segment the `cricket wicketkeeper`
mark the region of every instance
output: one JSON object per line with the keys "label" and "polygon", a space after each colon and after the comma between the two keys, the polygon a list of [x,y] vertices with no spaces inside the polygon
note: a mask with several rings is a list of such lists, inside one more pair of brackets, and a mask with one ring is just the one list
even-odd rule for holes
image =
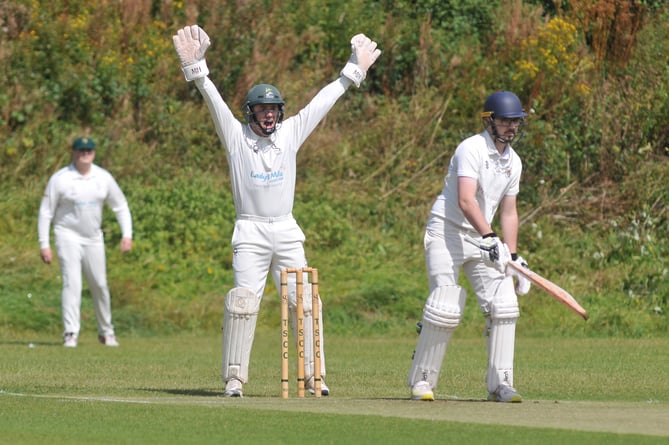
{"label": "cricket wicketkeeper", "polygon": [[[225,395],[229,397],[243,397],[242,385],[248,382],[248,369],[259,305],[264,291],[269,271],[279,292],[281,269],[307,267],[307,262],[303,245],[306,237],[292,215],[296,177],[296,156],[303,143],[348,88],[354,84],[358,87],[365,78],[368,70],[381,53],[376,43],[361,33],[351,39],[352,54],[338,78],[323,88],[297,115],[284,119],[284,101],[278,89],[270,84],[258,84],[251,88],[242,107],[245,123],[237,120],[208,76],[205,53],[211,41],[202,28],[194,24],[179,30],[173,41],[186,80],[195,84],[205,101],[228,160],[236,215],[234,231],[232,236],[234,287],[226,296],[224,313],[222,377],[226,384]],[[314,393],[314,361],[313,344],[305,344],[305,385],[308,392]],[[294,276],[288,286],[293,330],[295,326],[296,289]],[[305,286],[305,331],[311,328],[311,296],[306,294],[311,286]],[[329,389],[322,380],[322,395],[329,395]],[[325,376],[324,354],[321,353],[321,372]],[[310,331],[305,333],[305,339],[314,338]]]}

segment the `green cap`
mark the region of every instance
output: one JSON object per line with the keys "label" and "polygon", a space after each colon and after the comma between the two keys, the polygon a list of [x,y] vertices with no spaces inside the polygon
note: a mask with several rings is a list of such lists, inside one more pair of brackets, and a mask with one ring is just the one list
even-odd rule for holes
{"label": "green cap", "polygon": [[94,141],[90,138],[86,137],[77,137],[79,138],[75,139],[72,145],[72,149],[75,150],[93,150],[95,149],[95,145]]}

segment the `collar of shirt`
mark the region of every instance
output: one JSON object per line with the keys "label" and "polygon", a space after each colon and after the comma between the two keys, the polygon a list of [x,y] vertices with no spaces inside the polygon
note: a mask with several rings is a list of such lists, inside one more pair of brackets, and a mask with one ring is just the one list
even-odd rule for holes
{"label": "collar of shirt", "polygon": [[501,160],[508,161],[510,157],[510,148],[509,144],[506,144],[504,151],[500,154],[492,137],[486,129],[483,133],[486,141],[487,149],[488,147],[488,152],[490,156],[497,160]]}
{"label": "collar of shirt", "polygon": [[251,148],[253,152],[257,153],[259,152],[263,153],[269,151],[270,149],[280,151],[280,148],[275,145],[276,135],[276,131],[270,135],[266,137],[260,136],[253,131],[250,127],[250,125],[245,125],[245,136],[247,145]]}

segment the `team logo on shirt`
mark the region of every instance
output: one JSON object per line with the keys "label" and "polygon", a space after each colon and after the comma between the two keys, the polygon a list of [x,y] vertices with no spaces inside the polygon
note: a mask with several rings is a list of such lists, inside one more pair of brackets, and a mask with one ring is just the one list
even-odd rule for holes
{"label": "team logo on shirt", "polygon": [[282,182],[284,178],[284,172],[281,170],[277,171],[265,172],[251,172],[251,177],[256,183],[271,184]]}
{"label": "team logo on shirt", "polygon": [[[502,165],[503,163],[499,161],[495,161],[495,172],[503,174],[510,178],[511,175],[511,166]],[[485,166],[486,170],[490,170],[489,162],[487,159],[485,162]]]}

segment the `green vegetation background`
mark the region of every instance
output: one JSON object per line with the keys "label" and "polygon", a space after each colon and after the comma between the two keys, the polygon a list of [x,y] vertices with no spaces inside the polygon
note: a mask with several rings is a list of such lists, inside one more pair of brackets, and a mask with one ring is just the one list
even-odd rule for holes
{"label": "green vegetation background", "polygon": [[[570,291],[592,315],[587,323],[536,289],[521,299],[520,335],[616,336],[639,337],[668,335],[669,227],[669,8],[660,0],[632,1],[614,0],[524,1],[516,0],[282,1],[18,0],[0,2],[0,293],[0,333],[37,331],[61,334],[59,266],[40,263],[36,232],[37,207],[49,176],[69,162],[69,146],[74,136],[88,133],[99,145],[96,162],[113,173],[128,197],[134,217],[135,249],[128,255],[119,254],[119,228],[110,211],[104,217],[115,326],[120,336],[212,331],[220,329],[223,297],[232,284],[230,237],[235,217],[225,156],[199,92],[184,81],[170,38],[181,26],[197,23],[207,31],[213,42],[207,54],[210,76],[235,111],[252,84],[276,83],[287,101],[287,115],[295,114],[323,86],[336,77],[350,55],[349,37],[361,31],[377,41],[383,53],[360,89],[351,88],[306,143],[300,155],[295,214],[307,236],[306,251],[311,264],[320,269],[322,294],[326,305],[325,329],[345,335],[408,335],[420,317],[427,290],[422,245],[423,228],[431,203],[440,191],[447,164],[459,140],[482,129],[478,115],[485,96],[502,88],[516,92],[531,114],[524,138],[515,146],[525,163],[520,199],[521,231],[519,252],[532,268]],[[270,280],[261,311],[260,329],[278,328],[278,297]],[[471,295],[461,332],[479,335],[483,325]],[[88,293],[84,295],[83,330],[96,330]]]}

